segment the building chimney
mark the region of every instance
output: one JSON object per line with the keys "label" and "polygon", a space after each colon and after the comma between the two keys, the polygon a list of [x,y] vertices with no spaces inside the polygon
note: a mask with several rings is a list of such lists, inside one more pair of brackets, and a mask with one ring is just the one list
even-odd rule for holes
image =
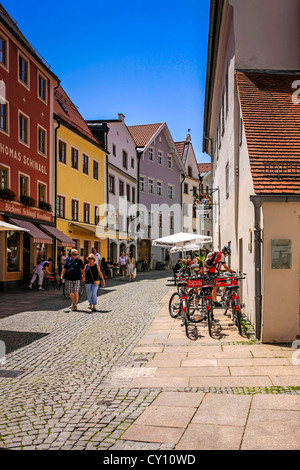
{"label": "building chimney", "polygon": [[121,113],[119,114],[118,115],[118,119],[124,123],[125,121],[125,116]]}
{"label": "building chimney", "polygon": [[190,128],[189,130],[188,128],[188,133],[186,137],[186,143],[191,142]]}

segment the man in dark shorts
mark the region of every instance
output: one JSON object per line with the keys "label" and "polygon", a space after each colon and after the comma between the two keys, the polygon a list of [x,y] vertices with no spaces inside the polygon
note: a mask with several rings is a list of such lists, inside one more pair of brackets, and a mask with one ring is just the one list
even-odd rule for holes
{"label": "man in dark shorts", "polygon": [[62,270],[61,277],[61,281],[66,273],[66,283],[70,296],[72,303],[71,308],[73,311],[77,311],[77,307],[79,298],[79,290],[83,271],[84,267],[83,261],[78,257],[78,251],[75,249],[71,249],[71,257],[67,258]]}

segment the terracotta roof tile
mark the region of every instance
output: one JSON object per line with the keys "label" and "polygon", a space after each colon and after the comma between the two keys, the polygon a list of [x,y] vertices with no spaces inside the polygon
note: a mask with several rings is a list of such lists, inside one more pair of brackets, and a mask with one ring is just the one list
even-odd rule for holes
{"label": "terracotta roof tile", "polygon": [[91,131],[86,123],[84,119],[79,112],[77,108],[70,99],[64,90],[60,85],[55,91],[54,108],[54,113],[60,118],[67,124],[71,126],[75,131],[79,132],[82,136],[87,138],[98,145],[102,145],[93,135]]}
{"label": "terracotta roof tile", "polygon": [[300,79],[300,75],[291,74],[271,73],[237,72],[236,76],[245,130],[254,189],[257,194],[271,193],[280,194],[300,194],[300,105],[295,105],[292,100],[292,95],[294,91],[292,87],[293,82]]}
{"label": "terracotta roof tile", "polygon": [[203,164],[198,164],[198,169],[200,173],[205,173],[211,171],[211,163],[201,163]]}
{"label": "terracotta roof tile", "polygon": [[156,124],[149,124],[143,125],[127,126],[127,127],[133,138],[135,142],[138,147],[144,147],[148,144],[151,139],[162,125],[162,123],[158,123]]}
{"label": "terracotta roof tile", "polygon": [[186,142],[184,141],[180,142],[175,142],[175,145],[179,155],[181,159],[183,158],[183,154],[184,148]]}

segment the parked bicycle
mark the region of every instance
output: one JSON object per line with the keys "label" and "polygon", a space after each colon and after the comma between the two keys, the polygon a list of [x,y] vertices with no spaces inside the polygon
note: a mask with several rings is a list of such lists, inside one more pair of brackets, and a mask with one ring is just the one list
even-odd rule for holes
{"label": "parked bicycle", "polygon": [[244,279],[245,279],[246,273],[240,273],[236,275],[231,275],[227,279],[230,283],[230,285],[226,285],[222,294],[221,299],[223,314],[226,315],[229,309],[231,311],[231,315],[233,323],[237,326],[240,335],[242,335],[242,327],[241,308],[239,296],[239,288],[238,281]]}

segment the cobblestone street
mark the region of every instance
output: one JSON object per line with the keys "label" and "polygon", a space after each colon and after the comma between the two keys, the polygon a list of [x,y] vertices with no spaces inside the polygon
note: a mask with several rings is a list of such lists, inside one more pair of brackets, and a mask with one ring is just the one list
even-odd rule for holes
{"label": "cobblestone street", "polygon": [[157,451],[215,449],[299,449],[300,383],[299,354],[289,345],[268,345],[254,341],[244,332],[242,338],[229,318],[216,310],[212,338],[209,334],[206,321],[192,325],[190,338],[186,338],[180,319],[172,319],[168,312],[168,299],[175,288],[170,281],[170,272],[154,272],[139,274],[135,282],[108,281],[98,300],[98,311],[91,313],[85,296],[81,297],[78,312],[68,309],[69,303],[58,290],[29,292],[25,290],[14,295],[2,294],[0,311],[0,340],[5,342],[7,349],[6,362],[0,366],[0,448],[19,450],[64,450]]}
{"label": "cobblestone street", "polygon": [[[39,295],[43,310],[25,311],[0,319],[1,339],[5,341],[7,349],[6,363],[1,370],[20,371],[20,375],[13,378],[0,378],[0,408],[1,412],[0,425],[1,446],[10,449],[108,449],[155,398],[159,391],[129,389],[125,386],[133,373],[137,374],[147,355],[136,360],[130,353],[161,307],[160,300],[171,288],[167,281],[171,273],[142,273],[134,283],[108,281],[106,289],[102,289],[98,304],[99,311],[91,313],[87,308],[88,302],[81,298],[78,312],[72,312],[65,308],[70,304],[59,291],[35,292],[24,292],[24,297]],[[21,311],[22,301],[11,296],[9,301],[14,305],[18,303],[17,309]],[[29,344],[20,348],[22,341]],[[4,311],[2,302],[2,317]]]}

